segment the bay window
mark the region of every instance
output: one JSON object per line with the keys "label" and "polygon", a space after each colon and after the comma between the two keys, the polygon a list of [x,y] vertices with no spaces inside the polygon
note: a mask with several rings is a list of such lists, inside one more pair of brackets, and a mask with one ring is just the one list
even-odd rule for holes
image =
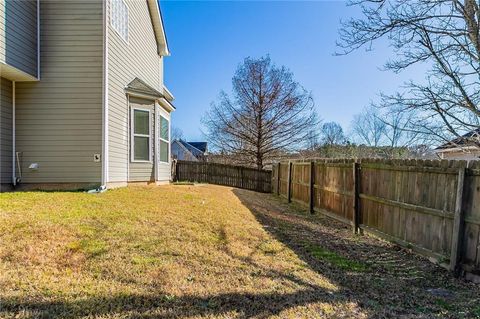
{"label": "bay window", "polygon": [[137,109],[132,109],[132,116],[132,161],[151,161],[151,119],[151,115],[149,110]]}
{"label": "bay window", "polygon": [[167,119],[160,115],[160,119],[159,128],[160,131],[159,136],[159,148],[160,146],[159,153],[159,161],[161,162],[168,163],[169,161],[169,122]]}

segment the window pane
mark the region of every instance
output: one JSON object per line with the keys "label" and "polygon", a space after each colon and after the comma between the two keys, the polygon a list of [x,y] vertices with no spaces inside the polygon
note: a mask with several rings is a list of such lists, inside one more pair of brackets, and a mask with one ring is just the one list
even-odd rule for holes
{"label": "window pane", "polygon": [[168,141],[169,139],[169,124],[168,120],[161,116],[160,117],[160,138],[161,138]]}
{"label": "window pane", "polygon": [[149,138],[147,137],[141,137],[135,136],[134,139],[134,160],[143,160],[148,161],[149,159]]}
{"label": "window pane", "polygon": [[160,161],[163,162],[169,162],[169,143],[162,141],[160,141]]}
{"label": "window pane", "polygon": [[149,112],[145,111],[134,110],[134,133],[137,134],[149,135]]}
{"label": "window pane", "polygon": [[111,23],[112,25],[122,37],[124,40],[128,41],[128,8],[123,0],[112,0],[111,11],[112,9],[111,16]]}

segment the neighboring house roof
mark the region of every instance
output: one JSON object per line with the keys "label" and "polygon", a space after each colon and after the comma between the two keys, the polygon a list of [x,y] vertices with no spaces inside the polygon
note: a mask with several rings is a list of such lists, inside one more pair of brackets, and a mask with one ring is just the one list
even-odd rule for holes
{"label": "neighboring house roof", "polygon": [[163,56],[167,56],[171,54],[168,47],[168,43],[163,23],[163,19],[158,1],[159,0],[147,0],[148,5],[153,26],[157,43],[158,49],[158,53]]}
{"label": "neighboring house roof", "polygon": [[161,98],[165,99],[168,104],[174,109],[176,109],[174,105],[170,103],[170,98],[165,97],[164,95],[157,90],[150,86],[142,80],[137,77],[136,77],[126,86],[125,90],[130,93],[134,93],[160,99]]}
{"label": "neighboring house roof", "polygon": [[205,152],[198,148],[193,145],[192,144],[192,143],[197,144],[204,144],[204,147],[206,151],[207,142],[187,142],[181,139],[178,140],[173,141],[177,143],[184,149],[184,150],[188,152],[193,156],[197,158],[203,157],[205,154]]}
{"label": "neighboring house roof", "polygon": [[480,128],[469,132],[463,135],[437,147],[435,151],[439,152],[452,150],[455,149],[460,149],[469,148],[480,149]]}
{"label": "neighboring house roof", "polygon": [[207,142],[188,142],[188,144],[192,145],[192,146],[201,151],[204,153],[207,152]]}

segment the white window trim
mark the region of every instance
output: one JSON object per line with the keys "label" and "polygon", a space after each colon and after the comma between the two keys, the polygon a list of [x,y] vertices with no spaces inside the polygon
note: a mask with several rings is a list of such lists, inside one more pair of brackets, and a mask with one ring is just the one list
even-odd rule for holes
{"label": "white window trim", "polygon": [[[114,26],[113,21],[112,14],[113,10],[112,9],[112,4],[110,7],[110,24],[114,30],[115,32],[122,40],[124,42],[128,45],[129,43],[130,24],[129,13],[129,7],[125,0],[115,0],[118,1],[122,1],[126,7],[126,16],[127,14],[126,22],[127,26],[126,39],[123,37],[119,30]],[[111,1],[110,4],[112,3]]]}
{"label": "white window trim", "polygon": [[[134,107],[132,108],[131,109],[131,123],[130,127],[131,135],[131,150],[130,148],[131,156],[131,162],[138,163],[152,163],[152,127],[151,129],[152,121],[152,114],[151,110],[147,108]],[[149,128],[149,133],[148,135],[142,134],[135,134],[134,131],[134,113],[135,111],[139,111],[148,112],[149,116],[149,122],[148,120]],[[135,141],[134,137],[148,137],[149,139],[149,160],[137,160],[136,161],[134,152],[135,150]]]}
{"label": "white window trim", "polygon": [[[159,115],[158,122],[159,120],[158,127],[159,125],[158,133],[159,141],[167,142],[168,146],[168,155],[167,160],[166,162],[161,160],[160,152],[161,145],[160,147],[160,142],[158,143],[159,147],[158,152],[158,160],[159,164],[168,164],[170,163],[171,151],[171,146],[170,139],[171,141],[170,119],[160,113]],[[161,118],[162,118],[168,121],[168,140],[161,138],[161,129],[162,129],[160,124]]]}

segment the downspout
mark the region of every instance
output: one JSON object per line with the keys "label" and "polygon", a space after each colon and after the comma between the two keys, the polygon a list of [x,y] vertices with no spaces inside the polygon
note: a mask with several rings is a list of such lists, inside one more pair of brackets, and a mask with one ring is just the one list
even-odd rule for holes
{"label": "downspout", "polygon": [[106,189],[108,180],[108,141],[109,137],[108,130],[108,107],[109,101],[108,97],[109,93],[108,88],[108,63],[109,59],[108,54],[109,54],[108,47],[108,0],[103,2],[103,30],[104,34],[103,45],[103,76],[102,83],[103,87],[102,116],[103,121],[102,126],[102,165],[101,190]]}
{"label": "downspout", "polygon": [[16,186],[17,182],[16,171],[16,164],[17,166],[16,159],[16,121],[15,117],[16,109],[16,99],[15,95],[16,93],[16,86],[15,88],[16,82],[12,80],[12,181],[14,186]]}
{"label": "downspout", "polygon": [[41,42],[40,35],[40,0],[37,0],[37,79],[40,80],[40,40]]}

